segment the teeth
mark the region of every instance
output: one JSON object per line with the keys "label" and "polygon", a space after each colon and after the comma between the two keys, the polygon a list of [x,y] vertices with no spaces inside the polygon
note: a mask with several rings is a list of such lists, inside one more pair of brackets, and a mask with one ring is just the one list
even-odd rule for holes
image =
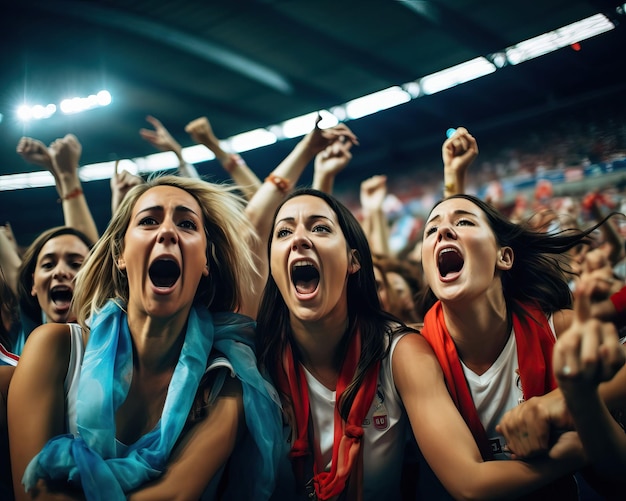
{"label": "teeth", "polygon": [[444,254],[450,252],[456,252],[456,250],[452,248],[448,247],[449,248],[444,248],[440,250],[438,254],[438,258]]}
{"label": "teeth", "polygon": [[314,263],[311,261],[298,261],[298,262],[292,264],[292,269],[299,267],[308,266],[314,266]]}

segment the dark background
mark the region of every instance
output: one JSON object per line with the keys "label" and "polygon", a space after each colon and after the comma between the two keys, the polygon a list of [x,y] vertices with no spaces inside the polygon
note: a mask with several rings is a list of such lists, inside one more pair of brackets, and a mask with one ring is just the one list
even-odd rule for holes
{"label": "dark background", "polygon": [[[295,116],[330,107],[391,86],[402,84],[481,55],[487,56],[519,42],[601,12],[618,24],[615,30],[582,42],[578,52],[569,47],[516,66],[507,66],[486,77],[347,124],[361,139],[353,160],[338,181],[338,192],[357,191],[360,181],[371,174],[385,173],[392,179],[406,178],[419,184],[419,168],[437,160],[447,127],[464,125],[479,138],[481,153],[504,142],[514,142],[517,134],[601,109],[624,110],[625,16],[615,9],[621,2],[552,0],[510,3],[499,0],[433,0],[427,1],[355,0],[176,1],[20,1],[0,20],[0,156],[0,175],[37,170],[14,153],[20,137],[27,134],[48,143],[72,131],[83,145],[81,164],[144,156],[157,152],[137,134],[149,113],[159,118],[184,147],[193,144],[183,129],[190,120],[206,114],[220,138],[278,123]],[[63,222],[54,187],[0,192],[0,222],[10,221],[20,245],[27,245],[41,230]],[[57,116],[25,125],[14,120],[13,109],[22,102],[57,102],[69,95],[85,95],[107,88],[113,96],[112,106],[72,116]],[[243,154],[260,177],[265,176],[293,147],[297,138]],[[110,218],[110,193],[108,180],[83,183],[85,193],[101,233]],[[201,174],[215,180],[227,179],[221,166],[213,161],[196,165]],[[310,183],[311,171],[303,175],[302,184]],[[263,80],[269,71],[274,81]]]}

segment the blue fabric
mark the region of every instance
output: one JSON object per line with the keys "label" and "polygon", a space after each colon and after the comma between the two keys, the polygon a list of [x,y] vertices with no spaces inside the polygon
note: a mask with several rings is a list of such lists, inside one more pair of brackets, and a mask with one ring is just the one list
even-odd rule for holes
{"label": "blue fabric", "polygon": [[246,467],[246,490],[258,499],[268,499],[274,487],[276,466],[280,458],[281,418],[277,393],[259,374],[253,349],[254,322],[247,317],[231,313],[213,315],[204,308],[194,307],[190,313],[182,351],[170,383],[161,419],[152,431],[141,437],[118,456],[115,437],[115,412],[126,398],[132,377],[132,343],[125,314],[115,302],[109,301],[94,319],[81,370],[76,407],[78,436],[64,435],[51,439],[27,467],[23,479],[26,489],[31,488],[39,478],[71,481],[81,485],[88,500],[125,500],[125,494],[162,474],[172,450],[184,426],[210,353],[213,348],[223,353],[232,365],[242,383],[245,417],[249,432],[243,444],[238,445],[231,459],[239,467]]}
{"label": "blue fabric", "polygon": [[11,352],[19,356],[21,355],[26,341],[32,331],[41,324],[37,324],[28,317],[20,313],[20,321],[12,326],[9,336],[12,344],[7,347]]}

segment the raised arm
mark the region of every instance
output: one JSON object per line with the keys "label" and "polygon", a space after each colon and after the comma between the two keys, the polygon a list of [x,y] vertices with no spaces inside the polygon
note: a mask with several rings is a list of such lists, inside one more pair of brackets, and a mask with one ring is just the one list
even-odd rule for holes
{"label": "raised arm", "polygon": [[10,224],[8,223],[5,225],[0,225],[0,269],[3,274],[6,283],[13,293],[17,295],[18,271],[22,261],[20,256],[18,250]]}
{"label": "raised arm", "polygon": [[478,154],[478,147],[475,138],[463,127],[459,127],[455,131],[442,145],[442,156],[444,167],[444,198],[459,193],[465,193],[466,185],[466,176],[467,170]]}
{"label": "raised arm", "polygon": [[94,242],[98,240],[99,236],[97,228],[83,191],[81,182],[78,174],[79,162],[82,151],[82,146],[75,135],[69,134],[53,142],[48,149],[52,161],[53,173],[57,182],[57,187],[62,203],[65,224],[81,231]]}
{"label": "raised arm", "polygon": [[321,191],[332,194],[335,178],[348,164],[352,158],[351,148],[355,143],[345,137],[340,137],[340,139],[329,146],[315,156],[314,167],[314,171],[312,187]]}
{"label": "raised arm", "polygon": [[110,181],[111,195],[111,213],[114,214],[122,201],[130,189],[135,186],[143,183],[145,181],[140,176],[136,176],[125,170],[119,171],[119,161],[116,160],[113,174]]}
{"label": "raised arm", "polygon": [[563,436],[550,452],[550,457],[534,461],[483,461],[478,448],[472,435],[449,395],[439,364],[426,340],[417,334],[409,334],[399,341],[393,355],[392,364],[394,381],[408,414],[412,429],[420,449],[432,469],[449,493],[456,499],[491,499],[512,497],[528,493],[582,466],[583,462],[582,448],[573,433]]}
{"label": "raised arm", "polygon": [[363,227],[366,234],[373,254],[381,256],[390,256],[389,235],[389,227],[387,219],[383,209],[383,203],[387,194],[387,177],[383,175],[377,175],[362,181],[360,188],[360,199],[363,217]]}
{"label": "raised arm", "polygon": [[[611,219],[599,227],[605,241],[603,243],[607,250],[607,254],[610,264],[614,266],[625,257],[625,250],[624,241],[618,229]],[[606,196],[601,193],[595,192],[586,196],[583,201],[583,207],[588,210],[596,221],[601,221],[606,215],[603,208],[607,202]]]}
{"label": "raised arm", "polygon": [[210,123],[206,117],[200,117],[188,123],[185,130],[196,143],[204,145],[215,154],[216,158],[243,192],[245,198],[249,200],[260,186],[261,182],[256,175],[248,166],[241,156],[236,153],[230,153],[221,148],[220,141],[214,133]]}
{"label": "raised arm", "polygon": [[179,142],[175,140],[165,126],[156,118],[150,115],[145,118],[149,123],[153,125],[154,130],[143,128],[139,131],[141,137],[150,143],[159,150],[164,152],[171,151],[176,155],[179,163],[178,174],[184,177],[199,178],[199,174],[193,166],[185,161],[182,154],[182,148]]}
{"label": "raised arm", "polygon": [[72,134],[68,134],[64,137],[56,140],[47,148],[42,141],[28,137],[22,137],[17,146],[17,153],[27,162],[41,167],[51,172],[54,178],[57,192],[62,205],[65,225],[80,230],[94,242],[98,239],[98,233],[96,225],[83,192],[81,183],[78,173],[79,162],[82,151],[82,147],[77,138]]}
{"label": "raised arm", "polygon": [[313,130],[301,139],[287,156],[269,175],[250,200],[246,208],[246,212],[257,232],[260,238],[255,247],[257,262],[261,275],[255,285],[256,293],[246,300],[246,308],[243,312],[255,317],[260,298],[260,294],[266,281],[268,272],[267,251],[267,245],[272,227],[272,215],[280,203],[296,184],[306,166],[311,162],[316,155],[332,144],[344,137],[353,142],[358,142],[356,137],[344,123],[328,129],[321,129],[316,126],[322,118],[318,116]]}
{"label": "raised arm", "polygon": [[591,296],[594,285],[583,278],[577,285],[575,293],[575,317],[569,329],[557,340],[553,355],[553,369],[576,428],[592,463],[600,474],[621,478],[626,465],[626,436],[622,428],[612,416],[601,396],[599,390],[600,383],[611,380],[626,361],[624,348],[619,342],[617,331],[612,323],[599,321],[591,316]]}
{"label": "raised arm", "polygon": [[59,181],[57,173],[53,167],[51,156],[48,149],[42,141],[29,137],[22,137],[18,142],[16,150],[19,155],[28,163],[39,166],[48,171],[52,174],[55,180],[55,185],[59,196],[64,196],[59,190]]}
{"label": "raised arm", "polygon": [[[557,388],[545,395],[532,398],[508,411],[503,417],[498,429],[505,437],[509,447],[518,457],[531,457],[542,454],[549,449],[551,441],[555,434],[562,431],[575,428],[575,424],[561,388]],[[595,249],[587,254],[582,265],[582,273],[577,282],[576,289],[582,284],[584,294],[590,298],[588,306],[588,316],[601,320],[609,314],[608,310],[613,304],[607,297],[611,294],[614,281],[612,268],[604,251],[600,249]],[[610,411],[626,408],[626,365],[609,380],[601,382],[598,386],[598,395]],[[576,313],[569,309],[555,312],[553,316],[556,336],[559,340],[567,334],[576,321]],[[580,331],[580,320],[577,327]]]}

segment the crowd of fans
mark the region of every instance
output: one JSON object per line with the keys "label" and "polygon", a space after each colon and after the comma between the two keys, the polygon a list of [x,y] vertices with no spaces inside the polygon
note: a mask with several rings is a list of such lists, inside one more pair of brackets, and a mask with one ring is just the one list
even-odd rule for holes
{"label": "crowd of fans", "polygon": [[[442,144],[437,169],[424,164],[399,178],[384,172],[362,180],[357,194],[341,183],[341,173],[357,153],[359,140],[345,123],[323,130],[315,126],[264,180],[240,155],[224,150],[206,116],[190,122],[185,130],[195,142],[211,149],[233,183],[211,184],[184,160],[181,146],[156,117],[139,134],[161,151],[173,151],[181,163],[176,173],[147,179],[116,169],[111,179],[111,221],[101,234],[96,227],[78,175],[82,145],[71,133],[47,146],[35,138],[21,138],[16,154],[53,173],[65,221],[22,249],[7,225],[0,229],[0,455],[0,497],[20,499],[337,499],[486,499],[530,495],[541,498],[621,498],[626,460],[626,440],[619,420],[626,404],[625,353],[620,337],[626,324],[626,182],[607,177],[626,155],[626,121],[614,110],[598,110],[585,120],[565,119],[492,144],[460,125]],[[311,163],[314,171],[312,187],[299,187],[299,177]]]}

